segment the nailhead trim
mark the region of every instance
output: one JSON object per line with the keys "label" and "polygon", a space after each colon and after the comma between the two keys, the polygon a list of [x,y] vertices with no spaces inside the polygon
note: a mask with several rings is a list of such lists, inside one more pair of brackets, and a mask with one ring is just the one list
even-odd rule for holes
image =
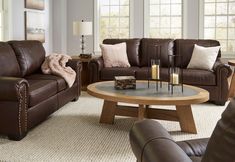
{"label": "nailhead trim", "polygon": [[16,83],[17,95],[19,102],[19,107],[18,116],[18,120],[19,126],[18,124],[19,130],[20,137],[22,135],[21,124],[21,114],[20,116],[21,110],[22,100],[22,96],[20,92],[20,86],[21,85],[17,84]]}
{"label": "nailhead trim", "polygon": [[28,102],[27,95],[27,87],[25,83],[25,89],[24,90],[25,94],[24,92],[25,97],[24,95],[25,101],[25,110],[24,108],[25,112],[25,133],[27,130],[27,107],[28,109],[27,100]]}
{"label": "nailhead trim", "polygon": [[[22,107],[23,103],[22,105],[23,101],[24,101],[24,107],[25,105],[24,109],[25,117],[24,123],[25,125],[24,129],[26,133],[27,129],[27,109],[26,111],[27,107],[27,88],[26,84],[17,84],[16,87],[17,91],[17,95],[19,102],[18,120],[19,124],[18,126],[19,128],[19,134],[22,135],[22,130],[21,115]],[[24,90],[23,96],[22,94],[21,94],[20,90],[23,86]],[[23,100],[23,97],[24,97],[25,100]]]}

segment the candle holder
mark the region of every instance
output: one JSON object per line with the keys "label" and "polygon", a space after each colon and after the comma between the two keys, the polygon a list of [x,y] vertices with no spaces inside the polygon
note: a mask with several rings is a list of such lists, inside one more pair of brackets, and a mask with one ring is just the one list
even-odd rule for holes
{"label": "candle holder", "polygon": [[[168,91],[171,91],[171,94],[175,93],[174,92],[174,87],[177,86],[181,86],[181,90],[183,94],[183,69],[179,66],[174,66],[176,65],[175,63],[177,59],[180,59],[181,62],[181,56],[179,55],[168,55],[168,77],[169,75],[168,80],[169,78],[168,83]],[[181,65],[180,63],[179,65]]]}
{"label": "candle holder", "polygon": [[150,52],[148,47],[148,87],[149,89],[150,87],[150,81],[155,81],[156,83],[156,89],[158,92],[159,84],[160,81],[160,87],[162,87],[162,82],[160,77],[161,63],[160,59],[161,57],[161,47],[158,45],[151,45],[151,47],[155,49],[154,54],[154,55],[149,56],[150,55],[149,52]]}

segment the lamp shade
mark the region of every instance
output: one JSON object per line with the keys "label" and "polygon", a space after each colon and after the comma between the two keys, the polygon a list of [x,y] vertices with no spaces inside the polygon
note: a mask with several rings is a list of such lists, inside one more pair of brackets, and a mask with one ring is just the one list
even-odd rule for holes
{"label": "lamp shade", "polygon": [[74,23],[73,21],[73,35],[92,35],[92,22],[79,21],[75,21]]}

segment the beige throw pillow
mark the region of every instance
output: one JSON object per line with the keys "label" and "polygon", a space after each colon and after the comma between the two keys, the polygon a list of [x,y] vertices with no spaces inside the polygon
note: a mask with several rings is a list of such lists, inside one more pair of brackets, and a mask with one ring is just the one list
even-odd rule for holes
{"label": "beige throw pillow", "polygon": [[101,44],[100,47],[101,49],[104,62],[104,66],[107,67],[130,67],[130,66],[127,55],[127,47],[126,43],[119,43],[121,44],[109,45],[105,44]]}
{"label": "beige throw pillow", "polygon": [[220,46],[210,47],[203,47],[195,44],[194,47],[193,53],[191,58],[190,63],[189,63],[187,68],[195,69],[212,70],[213,67],[215,62],[218,55],[218,53],[221,47]]}

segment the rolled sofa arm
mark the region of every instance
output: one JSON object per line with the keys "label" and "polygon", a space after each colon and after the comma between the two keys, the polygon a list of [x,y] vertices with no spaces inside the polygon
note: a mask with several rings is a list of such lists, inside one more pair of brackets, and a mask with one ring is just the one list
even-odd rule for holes
{"label": "rolled sofa arm", "polygon": [[226,102],[228,98],[228,91],[229,87],[228,82],[228,77],[232,74],[232,70],[229,65],[223,63],[219,60],[217,60],[214,66],[214,69],[216,77],[216,82],[218,89],[218,97],[215,101],[215,104],[220,105],[224,105]]}
{"label": "rolled sofa arm", "polygon": [[[69,60],[67,64],[67,66],[71,67],[74,71],[78,74],[80,74],[80,73],[82,70],[82,63],[78,60]],[[77,79],[78,78],[80,77],[77,75]]]}
{"label": "rolled sofa arm", "polygon": [[136,157],[138,162],[152,162],[150,161],[159,162],[191,162],[191,160],[183,150],[174,142],[169,134],[161,125],[161,124],[156,121],[152,120],[143,120],[145,121],[136,122],[132,128],[129,135],[130,139],[130,143],[133,151]]}
{"label": "rolled sofa arm", "polygon": [[231,73],[232,75],[232,70],[229,65],[224,63],[220,60],[219,60],[215,62],[213,69],[217,74],[221,75],[225,75],[227,78],[230,77]]}
{"label": "rolled sofa arm", "polygon": [[19,95],[25,95],[23,94],[22,93],[22,89],[24,89],[28,90],[29,84],[28,86],[28,82],[24,79],[20,78],[8,77],[0,77],[0,101],[19,101],[19,100],[21,96]]}
{"label": "rolled sofa arm", "polygon": [[75,97],[75,101],[78,100],[79,95],[80,97],[81,91],[81,77],[82,65],[81,61],[77,60],[69,60],[67,64],[67,66],[71,67],[76,73],[76,78],[75,82],[77,82],[78,89],[78,93],[76,99]]}
{"label": "rolled sofa arm", "polygon": [[28,98],[28,91],[29,87],[28,82],[24,79],[20,78],[6,77],[0,77],[0,108],[1,106],[0,113],[0,133],[3,134],[7,135],[10,139],[15,140],[20,140],[27,135],[27,122]]}
{"label": "rolled sofa arm", "polygon": [[189,157],[192,156],[198,156],[200,157],[204,155],[208,144],[209,138],[203,138],[201,139],[196,139],[184,141],[177,142],[177,143],[180,147]]}
{"label": "rolled sofa arm", "polygon": [[100,81],[100,72],[104,67],[104,62],[102,56],[95,58],[90,61],[89,64],[89,73],[90,83],[94,83]]}

